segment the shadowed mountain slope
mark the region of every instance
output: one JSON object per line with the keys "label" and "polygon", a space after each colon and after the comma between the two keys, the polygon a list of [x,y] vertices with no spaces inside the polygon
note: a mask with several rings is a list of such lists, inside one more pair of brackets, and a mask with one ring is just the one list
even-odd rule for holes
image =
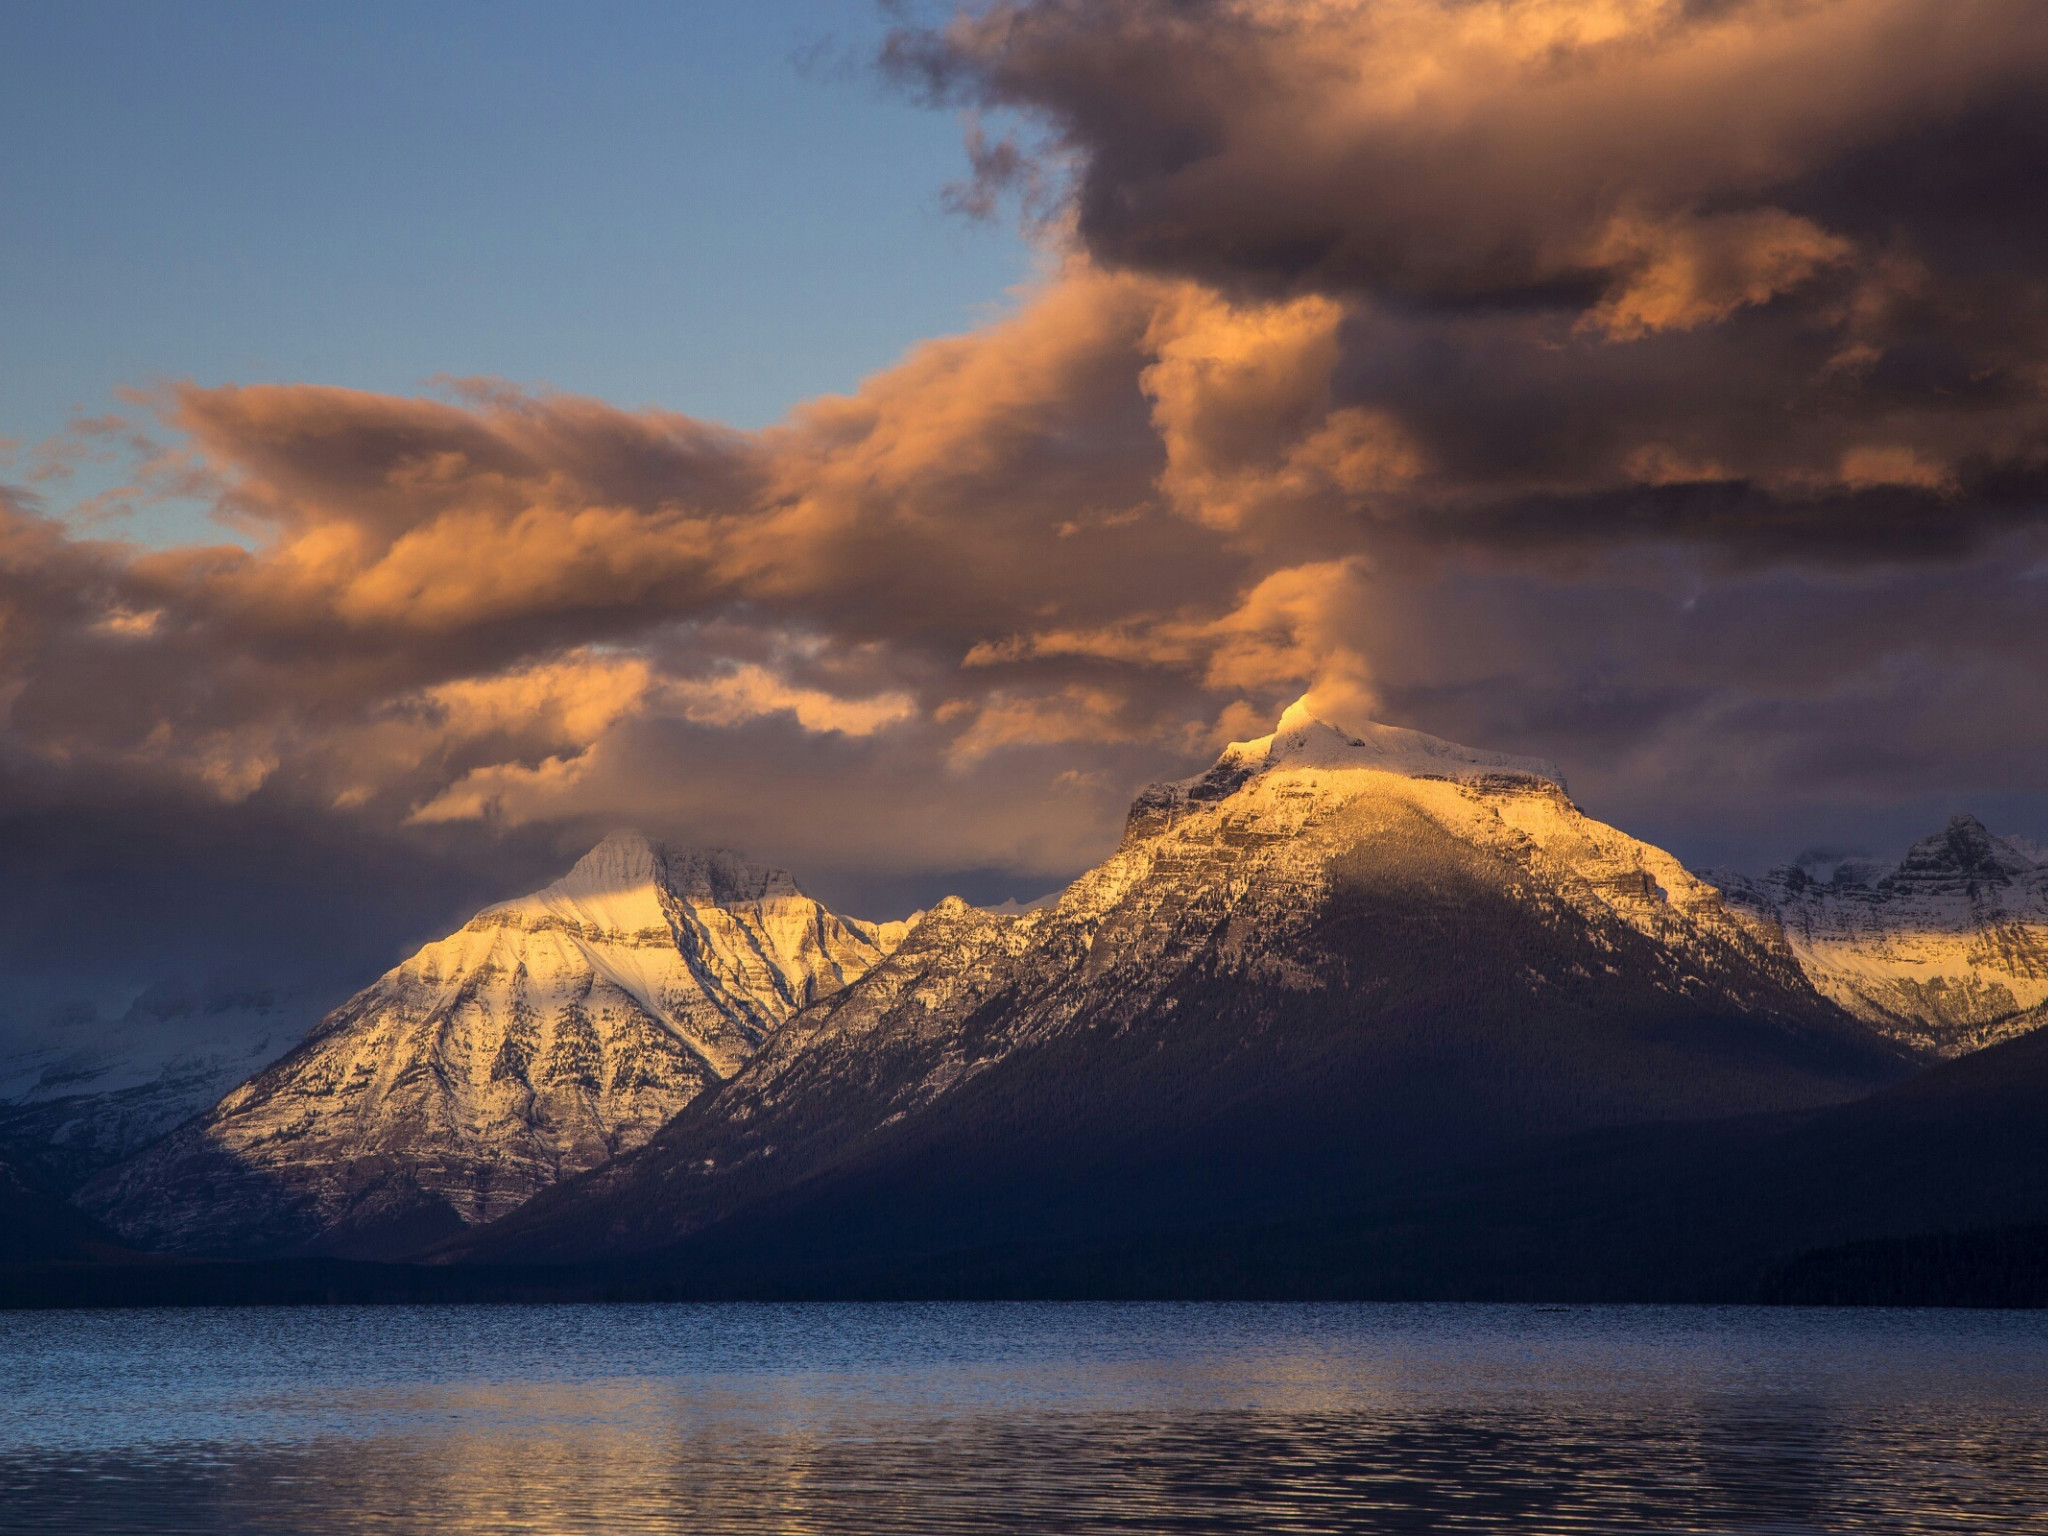
{"label": "shadowed mountain slope", "polygon": [[32,1264],[97,1262],[132,1257],[115,1236],[37,1181],[33,1175],[5,1161],[0,1161],[0,1266]]}
{"label": "shadowed mountain slope", "polygon": [[218,1102],[221,1096],[280,1056],[307,1033],[320,1011],[299,997],[269,987],[220,984],[196,987],[172,980],[146,988],[117,1020],[101,1020],[90,1010],[57,1009],[28,1028],[0,1026],[0,1146],[11,1159],[57,1187],[72,1189],[95,1173],[136,1153],[175,1127]]}
{"label": "shadowed mountain slope", "polygon": [[[1902,1299],[1903,1284],[1882,1266],[1920,1262],[1917,1297],[1924,1301],[1971,1300],[1971,1264],[2010,1261],[2011,1238],[2048,1222],[2048,1034],[2036,1032],[1934,1067],[1872,1097],[1824,1109],[1702,1123],[1631,1127],[1562,1138],[1364,1194],[1315,1222],[1249,1224],[1181,1234],[1176,1247],[1094,1254],[1097,1282],[1118,1273],[1126,1285],[1207,1270],[1216,1293],[1346,1295],[1414,1298],[1687,1301]],[[1073,1255],[1005,1259],[1014,1274],[1073,1265]],[[1988,1293],[2048,1297],[2048,1274],[2028,1288],[2002,1276]],[[985,1254],[965,1261],[964,1269],[990,1269]]]}
{"label": "shadowed mountain slope", "polygon": [[738,1075],[690,1105],[646,1145],[441,1249],[445,1257],[563,1261],[652,1250],[732,1223],[791,1256],[934,1252],[1001,1242],[1070,1243],[1342,1206],[1394,1175],[1451,1164],[1516,1141],[1595,1127],[1792,1109],[1853,1099],[1904,1075],[1906,1059],[1810,988],[1774,924],[1737,912],[1668,855],[1579,814],[1553,769],[1382,727],[1351,737],[1295,707],[1272,736],[1232,746],[1206,775],[1139,795],[1120,851],[1044,910],[1006,919],[947,902],[859,984],[796,1015]]}

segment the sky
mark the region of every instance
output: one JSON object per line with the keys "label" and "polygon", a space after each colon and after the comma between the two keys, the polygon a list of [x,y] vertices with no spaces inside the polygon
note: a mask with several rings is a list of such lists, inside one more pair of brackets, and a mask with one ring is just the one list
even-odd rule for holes
{"label": "sky", "polygon": [[[302,380],[405,394],[447,377],[490,377],[760,428],[811,395],[849,389],[919,339],[972,326],[1030,272],[1031,252],[1010,224],[950,217],[942,188],[960,175],[960,131],[952,115],[912,110],[869,67],[886,20],[867,0],[756,0],[749,4],[438,4],[86,3],[0,5],[0,202],[13,211],[0,250],[0,434],[32,449],[122,405],[116,392],[160,383]],[[116,531],[153,539],[218,537],[198,504],[134,507]],[[119,475],[73,458],[59,505],[121,484]]]}
{"label": "sky", "polygon": [[21,1000],[140,987],[173,969],[359,982],[488,900],[536,885],[613,826],[747,849],[859,916],[894,916],[954,889],[976,901],[1039,895],[1108,853],[1139,784],[1194,771],[1301,695],[1338,725],[1376,719],[1561,763],[1582,807],[1699,865],[1759,869],[1815,847],[1889,855],[1966,809],[2004,833],[2048,835],[2048,13],[2033,0],[1000,0],[961,8],[789,3],[754,6],[6,6],[0,62],[0,434],[16,442],[0,477],[0,961]]}

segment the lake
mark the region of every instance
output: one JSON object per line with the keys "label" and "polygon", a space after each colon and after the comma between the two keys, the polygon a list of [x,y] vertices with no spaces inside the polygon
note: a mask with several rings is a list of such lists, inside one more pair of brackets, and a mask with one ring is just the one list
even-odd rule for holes
{"label": "lake", "polygon": [[0,1314],[0,1529],[23,1533],[696,1532],[1919,1532],[2048,1531],[2048,1319],[2036,1314],[1629,1308],[1055,1304],[270,1309]]}

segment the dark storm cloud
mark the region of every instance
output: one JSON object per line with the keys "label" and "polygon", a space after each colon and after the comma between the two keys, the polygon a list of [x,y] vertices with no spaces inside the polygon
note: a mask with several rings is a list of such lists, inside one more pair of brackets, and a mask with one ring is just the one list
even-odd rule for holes
{"label": "dark storm cloud", "polygon": [[12,1025],[32,1025],[51,1008],[84,1001],[113,1018],[140,989],[172,979],[199,986],[288,990],[304,1005],[331,1005],[413,949],[424,934],[444,932],[508,890],[527,889],[558,872],[560,853],[543,837],[462,827],[434,837],[399,836],[263,798],[227,805],[205,795],[149,793],[132,784],[43,784],[15,772],[0,780],[7,806],[0,828],[0,1036]]}
{"label": "dark storm cloud", "polygon": [[[2048,18],[2026,0],[1756,0],[1705,6],[1661,0],[1011,0],[963,12],[946,28],[898,33],[887,60],[939,96],[1035,114],[1076,162],[1074,198],[1082,238],[1112,263],[1285,293],[1346,291],[1450,307],[1591,306],[1628,296],[1660,256],[1690,255],[1699,265],[1658,300],[1668,309],[1734,300],[1748,283],[1794,286],[1821,264],[1828,235],[1920,234],[1962,208],[1995,217],[1998,196],[2027,191],[2038,171],[2039,116],[2028,119],[2048,54]],[[1815,234],[1796,222],[1812,213],[1835,218]],[[1935,173],[1899,184],[1902,167]]]}
{"label": "dark storm cloud", "polygon": [[1043,127],[1051,163],[1069,167],[1078,237],[1103,264],[1194,281],[1244,298],[1332,297],[1351,309],[1335,400],[1377,404],[1416,439],[1433,480],[1405,509],[1513,543],[1661,536],[1729,546],[1747,558],[1940,558],[2042,510],[2048,477],[2048,11],[2023,0],[1772,0],[1704,5],[1645,0],[1014,0],[895,38],[890,62],[939,97],[1020,112]]}

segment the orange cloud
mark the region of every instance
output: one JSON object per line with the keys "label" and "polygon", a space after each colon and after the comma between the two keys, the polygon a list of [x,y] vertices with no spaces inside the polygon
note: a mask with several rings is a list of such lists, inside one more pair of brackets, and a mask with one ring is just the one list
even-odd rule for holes
{"label": "orange cloud", "polygon": [[1020,695],[999,689],[954,714],[967,716],[968,724],[954,737],[948,753],[949,763],[957,769],[973,766],[991,754],[1007,748],[1128,741],[1145,734],[1124,697],[1109,690],[1073,685],[1049,695]]}
{"label": "orange cloud", "polygon": [[1618,214],[1590,252],[1596,264],[1622,274],[1621,282],[1580,320],[1580,329],[1598,331],[1615,340],[1632,340],[1662,330],[1687,330],[1724,319],[1742,307],[1763,304],[1810,281],[1819,271],[1849,261],[1855,247],[1811,222],[1771,208],[1744,213],[1659,220]]}
{"label": "orange cloud", "polygon": [[788,680],[757,664],[743,664],[706,678],[678,679],[666,684],[664,699],[679,707],[684,719],[723,727],[778,714],[790,714],[806,731],[864,737],[912,718],[917,712],[916,700],[906,692],[890,692],[862,698],[844,698],[819,689],[793,686]]}
{"label": "orange cloud", "polygon": [[[209,497],[240,542],[150,550],[69,538],[28,491],[0,492],[0,697],[17,761],[177,784],[199,795],[431,822],[753,814],[680,764],[717,763],[738,782],[822,762],[867,794],[940,793],[951,827],[890,822],[897,845],[1025,852],[1024,808],[1054,806],[1069,850],[1117,798],[1074,790],[1183,766],[1217,730],[1247,731],[1304,689],[1340,718],[1443,710],[1575,650],[1569,631],[1502,638],[1556,583],[1603,578],[1628,595],[1680,568],[1702,589],[1743,570],[1864,571],[1969,559],[2037,527],[2048,478],[2048,225],[2033,196],[2048,160],[2048,35],[2040,8],[2003,0],[1373,0],[1010,0],[897,42],[896,61],[966,103],[1023,112],[1048,136],[1042,188],[1072,170],[1068,201],[1043,225],[1047,268],[1006,316],[911,350],[848,394],[808,402],[760,433],[472,380],[426,400],[294,384],[170,390],[135,485]],[[1403,605],[1497,579],[1517,594],[1442,631]],[[1629,665],[1615,640],[1559,691]]]}
{"label": "orange cloud", "polygon": [[1368,494],[1401,488],[1421,474],[1421,457],[1391,412],[1336,405],[1330,382],[1340,356],[1339,332],[1346,310],[1329,299],[1311,296],[1279,304],[1236,305],[1186,284],[1167,298],[1155,315],[1145,341],[1158,358],[1141,376],[1168,461],[1158,483],[1172,504],[1188,516],[1222,530],[1235,530],[1268,512],[1332,502],[1349,506]]}
{"label": "orange cloud", "polygon": [[[1365,718],[1371,707],[1370,668],[1349,637],[1365,599],[1363,562],[1354,559],[1289,567],[1266,576],[1216,616],[1139,619],[1093,630],[1046,630],[979,645],[964,658],[966,668],[990,668],[1026,662],[1073,658],[1179,671],[1197,676],[1205,689],[1220,694],[1252,693],[1264,700],[1317,688],[1332,702],[1341,699],[1347,715]],[[1059,707],[1050,716],[1063,724],[1077,718],[1071,708]],[[1025,706],[1006,697],[1005,710],[1016,711]],[[1108,714],[1106,699],[1095,712]]]}

